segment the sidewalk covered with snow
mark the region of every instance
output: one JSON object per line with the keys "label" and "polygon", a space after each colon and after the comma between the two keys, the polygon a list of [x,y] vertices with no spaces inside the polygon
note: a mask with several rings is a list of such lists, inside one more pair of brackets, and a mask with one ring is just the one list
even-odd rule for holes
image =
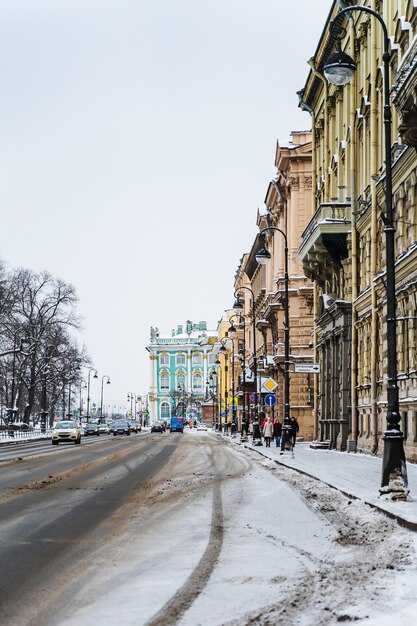
{"label": "sidewalk covered with snow", "polygon": [[368,454],[340,452],[333,450],[311,448],[308,443],[297,443],[294,449],[294,454],[287,452],[280,454],[280,450],[272,441],[270,449],[264,446],[252,446],[251,441],[242,443],[237,439],[231,440],[275,461],[315,478],[341,491],[350,497],[359,499],[397,518],[398,521],[413,530],[417,531],[417,465],[408,463],[407,468],[410,494],[408,502],[388,501],[379,498],[379,488],[381,483],[382,459]]}

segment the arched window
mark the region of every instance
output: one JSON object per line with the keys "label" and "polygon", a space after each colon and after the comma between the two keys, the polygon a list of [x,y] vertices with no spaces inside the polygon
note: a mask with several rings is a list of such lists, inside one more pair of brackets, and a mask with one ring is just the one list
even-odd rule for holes
{"label": "arched window", "polygon": [[162,402],[160,408],[160,415],[161,419],[165,419],[170,418],[170,406],[168,402]]}
{"label": "arched window", "polygon": [[201,373],[197,373],[193,375],[193,390],[196,391],[202,391],[202,377]]}
{"label": "arched window", "polygon": [[177,390],[180,386],[181,389],[185,389],[185,375],[183,372],[179,372],[177,375]]}
{"label": "arched window", "polygon": [[169,374],[165,371],[161,373],[160,378],[160,391],[169,391],[170,386],[169,383]]}

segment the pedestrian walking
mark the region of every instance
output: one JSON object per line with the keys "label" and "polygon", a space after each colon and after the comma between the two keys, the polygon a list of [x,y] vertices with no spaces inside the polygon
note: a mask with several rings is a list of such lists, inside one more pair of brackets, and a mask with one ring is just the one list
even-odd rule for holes
{"label": "pedestrian walking", "polygon": [[251,419],[249,419],[248,428],[248,434],[253,437],[253,420]]}
{"label": "pedestrian walking", "polygon": [[295,446],[297,433],[299,432],[299,425],[297,420],[294,415],[293,417],[292,415],[290,422],[291,420],[291,437],[292,447],[294,447]]}
{"label": "pedestrian walking", "polygon": [[249,427],[248,421],[245,417],[242,421],[241,430],[241,438],[242,440],[246,440],[247,438]]}
{"label": "pedestrian walking", "polygon": [[259,414],[260,427],[263,432],[263,430],[265,425],[267,421],[267,417],[265,414],[265,412],[261,411]]}
{"label": "pedestrian walking", "polygon": [[274,422],[273,431],[273,435],[275,439],[276,447],[279,447],[281,442],[282,424],[278,418],[275,418]]}
{"label": "pedestrian walking", "polygon": [[266,420],[263,430],[263,431],[265,442],[266,447],[270,447],[271,441],[274,431],[274,426],[272,418],[267,418],[267,422]]}
{"label": "pedestrian walking", "polygon": [[262,446],[262,440],[261,433],[260,424],[258,416],[256,416],[253,421],[253,445]]}

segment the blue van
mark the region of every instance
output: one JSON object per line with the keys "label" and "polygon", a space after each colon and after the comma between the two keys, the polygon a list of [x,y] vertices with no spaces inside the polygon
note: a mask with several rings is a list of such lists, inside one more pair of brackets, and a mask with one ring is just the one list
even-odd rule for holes
{"label": "blue van", "polygon": [[173,416],[170,421],[170,432],[179,432],[183,433],[184,422],[184,418],[183,417],[179,417]]}

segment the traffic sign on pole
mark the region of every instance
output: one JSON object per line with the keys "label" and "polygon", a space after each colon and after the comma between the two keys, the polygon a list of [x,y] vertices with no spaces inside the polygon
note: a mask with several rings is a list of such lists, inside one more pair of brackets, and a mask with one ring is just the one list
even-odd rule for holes
{"label": "traffic sign on pole", "polygon": [[270,393],[275,390],[278,385],[278,384],[275,380],[270,377],[263,382],[262,386],[262,390]]}
{"label": "traffic sign on pole", "polygon": [[266,405],[269,406],[273,406],[276,404],[277,400],[276,396],[272,394],[267,394],[264,399]]}
{"label": "traffic sign on pole", "polygon": [[297,373],[320,373],[320,364],[318,363],[309,363],[302,362],[298,363],[294,363],[294,372]]}

